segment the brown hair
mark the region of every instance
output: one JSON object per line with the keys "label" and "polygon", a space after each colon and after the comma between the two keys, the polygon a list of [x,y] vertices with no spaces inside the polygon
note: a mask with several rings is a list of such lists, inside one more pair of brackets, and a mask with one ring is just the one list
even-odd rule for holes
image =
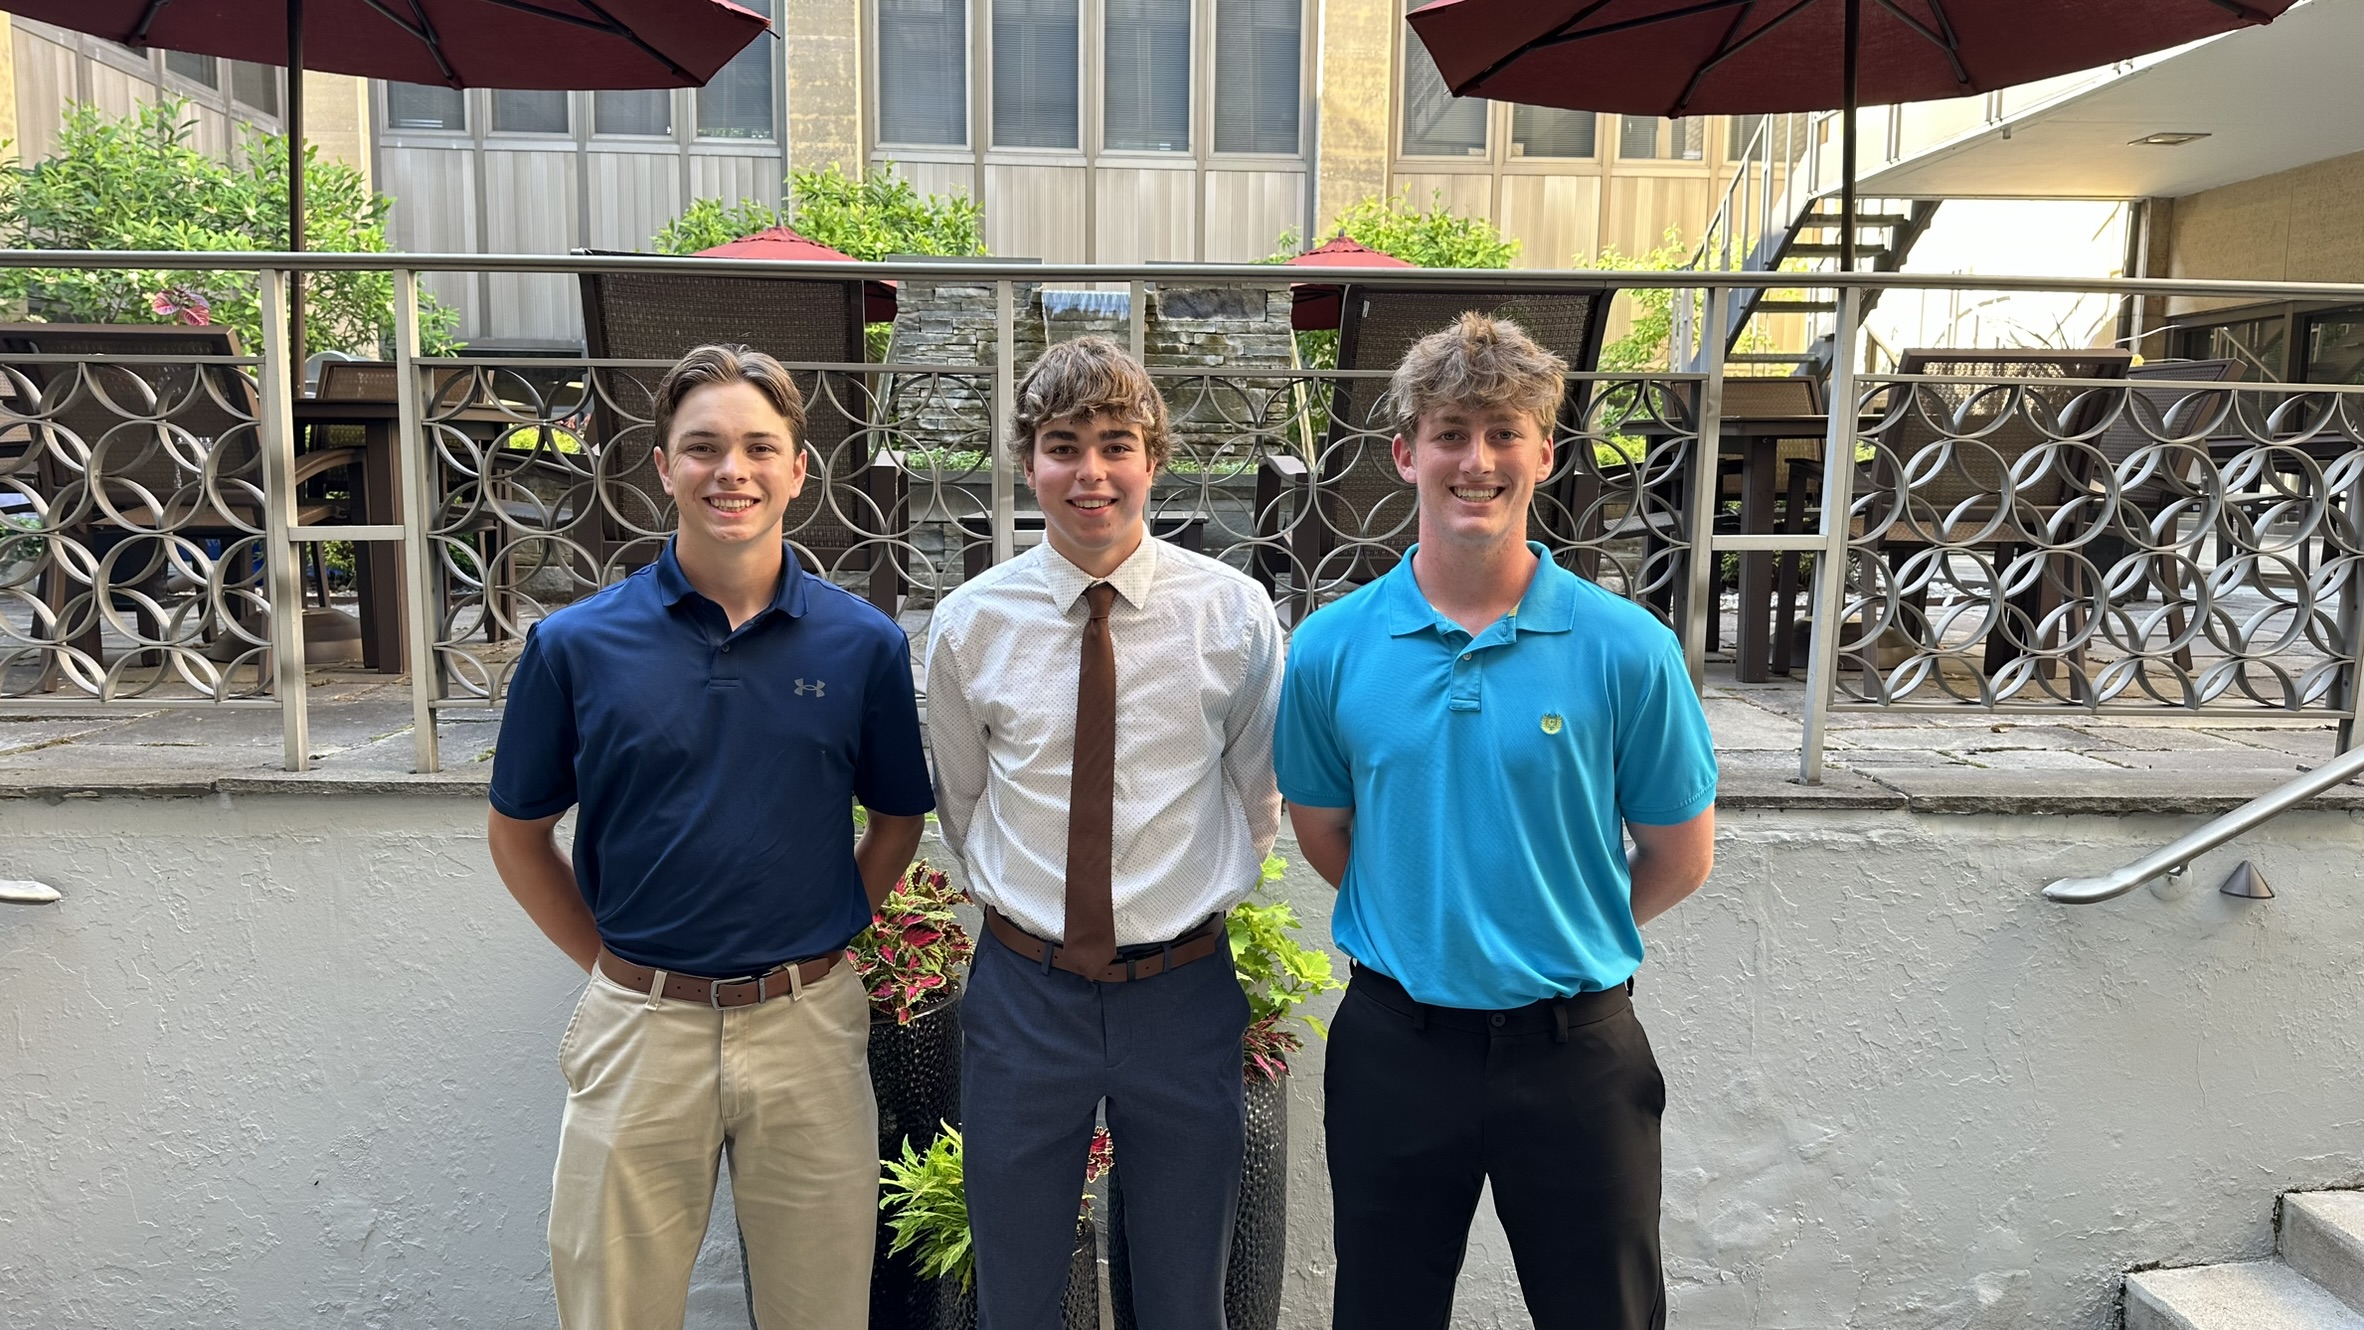
{"label": "brown hair", "polygon": [[1565,390],[1566,360],[1535,343],[1515,321],[1474,310],[1463,313],[1453,326],[1421,338],[1406,354],[1390,381],[1386,404],[1397,434],[1415,443],[1420,417],[1442,407],[1483,408],[1509,407],[1533,417],[1546,439],[1550,438]]}
{"label": "brown hair", "polygon": [[792,444],[801,445],[807,419],[802,394],[790,375],[775,358],[763,352],[738,344],[707,344],[692,349],[667,371],[654,393],[653,432],[658,446],[669,451],[672,420],[682,401],[696,388],[742,381],[754,386],[789,426]]}
{"label": "brown hair", "polygon": [[1033,454],[1037,431],[1045,425],[1104,412],[1138,428],[1145,451],[1153,467],[1164,468],[1172,448],[1166,405],[1142,364],[1107,337],[1089,336],[1051,345],[1017,389],[1009,442],[1013,459],[1023,465]]}

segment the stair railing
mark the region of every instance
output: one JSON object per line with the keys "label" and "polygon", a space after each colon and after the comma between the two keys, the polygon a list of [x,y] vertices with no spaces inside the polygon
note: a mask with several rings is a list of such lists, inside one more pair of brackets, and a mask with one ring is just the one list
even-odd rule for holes
{"label": "stair railing", "polygon": [[[1803,116],[1778,114],[1763,115],[1736,161],[1734,173],[1688,265],[1691,270],[1716,271],[1760,270],[1771,266],[1799,217],[1812,201],[1812,190],[1798,168],[1808,152],[1810,135]],[[1678,298],[1674,303],[1673,360],[1695,372],[1703,371],[1707,356],[1723,354],[1725,347],[1710,348],[1697,339],[1696,301]],[[1745,318],[1746,298],[1735,312],[1734,331]]]}
{"label": "stair railing", "polygon": [[[2182,875],[2192,860],[2317,795],[2364,774],[2364,747],[2358,747],[2216,818],[2138,860],[2101,876],[2059,879],[2044,887],[2045,898],[2063,904],[2090,904],[2113,899],[2155,879]],[[2272,895],[2248,862],[2242,863],[2221,889],[2226,893],[2255,899]]]}

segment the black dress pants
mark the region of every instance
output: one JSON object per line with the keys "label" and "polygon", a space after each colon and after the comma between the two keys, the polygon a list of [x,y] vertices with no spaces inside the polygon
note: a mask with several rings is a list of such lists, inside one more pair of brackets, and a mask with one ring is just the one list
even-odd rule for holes
{"label": "black dress pants", "polygon": [[1663,1078],[1623,988],[1499,1012],[1425,1006],[1385,975],[1359,965],[1330,1032],[1326,1062],[1325,1132],[1334,1199],[1337,1270],[1332,1330],[1445,1330],[1480,1190],[1490,1178],[1498,1216],[1509,1240],[1525,1303],[1537,1330],[1662,1330],[1666,1314],[1659,1241]]}

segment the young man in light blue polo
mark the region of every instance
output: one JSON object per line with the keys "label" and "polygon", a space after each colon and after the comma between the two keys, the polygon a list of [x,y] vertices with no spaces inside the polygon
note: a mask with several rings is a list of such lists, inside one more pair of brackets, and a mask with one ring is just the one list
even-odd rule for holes
{"label": "young man in light blue polo", "polygon": [[1444,1330],[1480,1189],[1489,1181],[1537,1330],[1644,1330],[1665,1324],[1658,1237],[1664,1084],[1628,995],[1643,952],[1638,928],[1698,888],[1712,865],[1715,754],[1675,637],[1644,610],[1563,570],[1525,537],[1534,486],[1550,473],[1566,365],[1509,322],[1473,312],[1412,348],[1390,385],[1397,468],[1417,489],[1419,544],[1387,575],[1306,619],[1291,642],[1275,744],[1279,781],[1304,858],[1340,890],[1333,936],[1356,963],[1327,1050],[1325,1127],[1335,1209],[1335,1330]]}

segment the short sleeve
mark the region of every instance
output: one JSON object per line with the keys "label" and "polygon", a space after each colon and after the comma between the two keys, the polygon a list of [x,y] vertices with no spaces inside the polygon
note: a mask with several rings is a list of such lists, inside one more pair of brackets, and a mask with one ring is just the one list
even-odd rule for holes
{"label": "short sleeve", "polygon": [[1671,826],[1691,820],[1713,805],[1718,772],[1712,737],[1677,642],[1667,635],[1665,645],[1634,671],[1638,675],[1626,689],[1618,720],[1616,782],[1619,815],[1623,821],[1647,825]]}
{"label": "short sleeve", "polygon": [[577,802],[576,760],[579,743],[571,692],[555,666],[541,625],[535,626],[511,675],[496,749],[490,799],[495,810],[510,818],[529,822],[563,813]]}
{"label": "short sleeve", "polygon": [[854,796],[869,810],[887,816],[919,816],[935,808],[934,795],[921,738],[910,665],[908,639],[895,628],[891,647],[878,652],[866,694],[866,708],[853,779]]}
{"label": "short sleeve", "polygon": [[1352,768],[1338,734],[1328,652],[1310,646],[1302,634],[1287,658],[1274,734],[1274,760],[1280,790],[1285,800],[1303,807],[1344,808],[1353,806]]}

